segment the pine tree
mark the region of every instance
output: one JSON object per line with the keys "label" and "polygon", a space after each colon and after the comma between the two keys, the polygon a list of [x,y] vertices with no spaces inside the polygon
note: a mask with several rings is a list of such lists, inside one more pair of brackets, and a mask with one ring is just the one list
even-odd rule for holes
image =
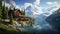
{"label": "pine tree", "polygon": [[13,16],[11,6],[10,7],[8,13],[9,18],[10,22],[10,24],[13,24]]}
{"label": "pine tree", "polygon": [[24,11],[24,16],[25,14],[25,9]]}
{"label": "pine tree", "polygon": [[2,6],[2,19],[7,19],[8,17],[8,7],[5,6],[5,2],[4,1],[4,6]]}
{"label": "pine tree", "polygon": [[10,20],[10,24],[13,24],[13,17],[11,13],[11,15],[10,18],[11,16]]}

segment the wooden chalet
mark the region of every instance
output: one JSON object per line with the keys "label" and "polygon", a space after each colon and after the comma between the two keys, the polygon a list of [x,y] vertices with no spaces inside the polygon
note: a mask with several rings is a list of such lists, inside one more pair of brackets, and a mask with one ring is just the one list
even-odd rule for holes
{"label": "wooden chalet", "polygon": [[[18,10],[20,9],[13,9],[15,10],[10,10],[8,13],[8,15],[11,16],[12,14],[13,18],[14,19],[20,21],[29,21],[30,19],[29,18],[25,16],[25,12],[23,11]],[[10,17],[10,18],[11,18],[12,17]]]}

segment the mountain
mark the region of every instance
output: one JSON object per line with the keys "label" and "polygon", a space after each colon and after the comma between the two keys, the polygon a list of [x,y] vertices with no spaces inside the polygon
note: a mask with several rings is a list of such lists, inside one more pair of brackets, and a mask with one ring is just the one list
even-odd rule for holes
{"label": "mountain", "polygon": [[52,14],[46,18],[46,21],[50,24],[56,29],[59,31],[60,31],[60,8],[57,10]]}

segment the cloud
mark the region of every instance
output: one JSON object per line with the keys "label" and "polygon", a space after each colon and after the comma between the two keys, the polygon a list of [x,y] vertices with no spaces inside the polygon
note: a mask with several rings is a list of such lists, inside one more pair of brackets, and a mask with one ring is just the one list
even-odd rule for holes
{"label": "cloud", "polygon": [[46,4],[50,5],[54,4],[51,2],[46,2]]}
{"label": "cloud", "polygon": [[54,6],[60,8],[60,3],[58,2],[47,2],[45,3],[51,6]]}
{"label": "cloud", "polygon": [[24,5],[25,9],[30,6],[32,6],[32,4],[30,3],[25,3]]}
{"label": "cloud", "polygon": [[3,6],[5,2],[5,6],[9,8],[10,6],[10,4],[3,1],[2,2],[2,6]]}
{"label": "cloud", "polygon": [[32,7],[28,10],[31,10],[29,11],[33,13],[30,13],[35,16],[39,15],[43,13],[43,11],[42,13],[43,9],[44,8],[40,7],[40,0],[35,0],[35,2],[31,3],[24,3],[24,6],[26,10],[28,7]]}
{"label": "cloud", "polygon": [[13,0],[11,5],[15,7],[16,5],[16,4]]}
{"label": "cloud", "polygon": [[17,4],[12,0],[9,0],[9,3],[7,3],[7,2],[3,1],[2,0],[2,5],[3,7],[4,3],[5,2],[5,5],[5,6],[9,8],[9,7],[14,8],[14,6],[17,10],[17,8],[21,10],[22,10],[20,6],[19,5],[15,5]]}
{"label": "cloud", "polygon": [[16,3],[12,0],[9,0],[9,5],[10,3],[11,7],[14,7],[12,8],[16,7]]}
{"label": "cloud", "polygon": [[35,0],[34,4],[37,5],[39,5],[40,4],[40,0]]}
{"label": "cloud", "polygon": [[35,5],[31,6],[32,8],[31,9],[31,13],[32,11],[33,15],[39,15],[43,13],[42,10],[43,12],[43,8],[39,6]]}

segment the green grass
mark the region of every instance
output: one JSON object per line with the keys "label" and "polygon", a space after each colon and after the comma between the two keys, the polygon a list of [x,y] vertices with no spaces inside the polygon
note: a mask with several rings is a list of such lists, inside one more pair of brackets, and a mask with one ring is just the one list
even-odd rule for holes
{"label": "green grass", "polygon": [[12,31],[17,29],[11,28],[7,25],[5,24],[0,24],[0,28],[5,29],[9,31]]}
{"label": "green grass", "polygon": [[0,33],[2,34],[6,34],[13,33],[13,32],[17,30],[14,28],[8,27],[8,25],[4,24],[0,24]]}

